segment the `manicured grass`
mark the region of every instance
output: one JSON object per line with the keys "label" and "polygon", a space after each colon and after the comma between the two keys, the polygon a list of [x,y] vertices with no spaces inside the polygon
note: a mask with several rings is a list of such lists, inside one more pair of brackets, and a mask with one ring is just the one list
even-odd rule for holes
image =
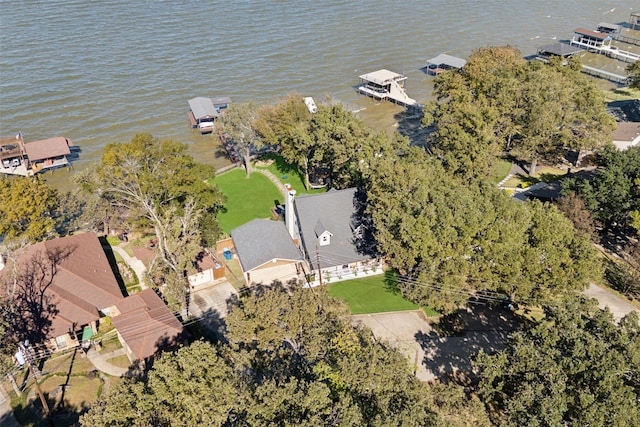
{"label": "manicured grass", "polygon": [[419,308],[419,306],[403,298],[397,289],[395,275],[388,270],[384,275],[370,276],[336,283],[329,285],[328,290],[329,294],[334,297],[346,301],[350,308],[352,314],[359,314],[385,312],[395,311],[414,310]]}
{"label": "manicured grass", "polygon": [[605,101],[608,102],[621,100],[625,100],[636,99],[640,98],[640,90],[628,88],[621,88],[619,89],[609,90],[604,92]]}
{"label": "manicured grass", "polygon": [[234,169],[215,177],[212,181],[227,198],[224,207],[224,211],[218,214],[218,221],[224,232],[228,234],[231,230],[256,218],[268,218],[272,216],[271,211],[276,205],[284,203],[283,196],[275,185],[265,176],[259,173],[252,173],[248,179],[244,170],[240,169]]}
{"label": "manicured grass", "polygon": [[504,184],[504,187],[518,187],[525,188],[539,182],[544,182],[549,183],[554,181],[566,173],[566,170],[548,166],[539,166],[534,176],[523,175],[519,174],[512,177]]}
{"label": "manicured grass", "polygon": [[281,157],[273,154],[269,154],[261,157],[260,161],[265,162],[273,161],[267,167],[255,166],[260,169],[266,169],[279,178],[283,184],[288,183],[295,189],[298,194],[316,194],[326,192],[326,188],[306,190],[304,186],[304,178],[298,171],[296,167],[289,164]]}
{"label": "manicured grass", "polygon": [[489,178],[490,182],[497,184],[503,179],[507,176],[511,168],[512,164],[510,161],[502,159],[498,159],[496,163],[493,166]]}

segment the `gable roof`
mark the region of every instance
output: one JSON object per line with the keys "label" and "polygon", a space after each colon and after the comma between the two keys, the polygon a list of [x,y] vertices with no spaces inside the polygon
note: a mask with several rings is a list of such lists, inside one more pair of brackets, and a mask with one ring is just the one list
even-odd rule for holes
{"label": "gable roof", "polygon": [[196,120],[200,120],[206,118],[217,118],[219,115],[216,109],[213,104],[211,98],[200,97],[196,97],[188,101],[191,110]]}
{"label": "gable roof", "polygon": [[98,310],[113,306],[124,298],[107,258],[95,233],[89,232],[43,242],[27,247],[18,259],[18,273],[25,277],[34,272],[52,283],[46,288],[45,295],[51,299],[57,312],[53,319],[48,333],[49,337],[55,337],[76,329],[99,318]]}
{"label": "gable roof", "polygon": [[357,212],[355,204],[356,187],[342,190],[331,190],[325,193],[310,195],[303,195],[296,198],[294,202],[302,239],[307,254],[315,254],[317,238],[316,227],[320,223],[324,229],[332,234],[330,245],[324,246],[320,250],[320,264],[321,268],[361,261],[371,257],[358,251],[354,238],[354,231],[358,225],[353,219]]}
{"label": "gable roof", "polygon": [[62,156],[70,154],[70,149],[69,147],[73,145],[69,139],[62,137],[48,139],[26,143],[24,145],[25,152],[31,162]]}
{"label": "gable roof", "polygon": [[302,255],[295,245],[283,222],[261,219],[256,219],[234,229],[230,233],[234,243],[236,251],[244,272],[250,271],[267,263],[276,260],[303,261]]}
{"label": "gable roof", "polygon": [[148,288],[138,293],[128,296],[117,304],[120,314],[112,318],[112,323],[137,359],[142,360],[153,355],[159,350],[175,345],[183,337],[184,329],[181,323],[152,289]]}
{"label": "gable roof", "polygon": [[573,46],[569,44],[560,42],[553,43],[541,46],[538,49],[538,53],[542,55],[546,55],[550,54],[559,56],[566,57],[573,55],[577,53],[583,52],[583,49],[579,47]]}

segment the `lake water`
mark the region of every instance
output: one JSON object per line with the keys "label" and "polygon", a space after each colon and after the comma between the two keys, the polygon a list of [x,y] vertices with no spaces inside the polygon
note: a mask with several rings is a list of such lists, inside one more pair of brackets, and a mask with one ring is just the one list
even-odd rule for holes
{"label": "lake water", "polygon": [[[336,98],[358,112],[362,119],[381,130],[393,128],[398,107],[358,96],[353,88],[360,74],[385,68],[408,75],[407,94],[421,102],[431,99],[432,79],[420,70],[429,58],[444,53],[467,58],[474,48],[510,44],[519,47],[524,56],[535,52],[538,46],[562,39],[570,39],[576,27],[594,28],[598,22],[620,23],[627,21],[631,11],[640,9],[633,1],[558,0],[546,1],[448,0],[418,1],[344,0],[252,1],[86,1],[0,1],[0,135],[9,136],[21,131],[27,142],[57,136],[67,136],[83,149],[74,170],[86,168],[99,159],[107,142],[127,142],[138,132],[187,143],[198,160],[220,167],[227,161],[217,156],[211,136],[200,136],[187,123],[188,99],[197,96],[230,96],[236,102],[272,103],[293,91],[320,101],[326,97]],[[55,186],[68,189],[66,169],[44,176]]]}

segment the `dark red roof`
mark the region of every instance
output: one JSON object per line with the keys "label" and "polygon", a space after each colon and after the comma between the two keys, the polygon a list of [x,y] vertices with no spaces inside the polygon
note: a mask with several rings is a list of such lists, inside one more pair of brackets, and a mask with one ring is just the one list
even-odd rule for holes
{"label": "dark red roof", "polygon": [[582,28],[578,28],[574,30],[574,33],[587,36],[591,38],[597,39],[600,40],[604,40],[610,37],[608,34],[603,33],[591,30],[589,30]]}

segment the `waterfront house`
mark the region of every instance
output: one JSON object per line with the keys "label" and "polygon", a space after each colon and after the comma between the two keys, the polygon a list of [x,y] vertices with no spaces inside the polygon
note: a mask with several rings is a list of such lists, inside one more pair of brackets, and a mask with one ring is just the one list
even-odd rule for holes
{"label": "waterfront house", "polygon": [[333,189],[325,193],[295,197],[293,214],[286,213],[287,226],[295,229],[299,238],[299,245],[309,264],[315,284],[345,280],[363,274],[382,274],[382,266],[374,251],[365,226],[361,221],[362,209],[359,193],[355,187],[341,190]]}
{"label": "waterfront house", "polygon": [[13,266],[8,265],[0,271],[2,282],[16,282],[18,307],[25,307],[20,310],[23,322],[32,325],[34,334],[32,342],[40,341],[46,345],[50,351],[57,351],[76,346],[97,332],[97,323],[101,317],[113,315],[116,304],[124,298],[106,255],[95,233],[89,232],[42,242],[25,248],[22,253],[15,254],[10,258],[16,260],[17,279],[12,276]]}
{"label": "waterfront house", "polygon": [[264,219],[256,219],[234,229],[230,233],[237,256],[241,266],[245,280],[248,285],[259,283],[268,285],[275,281],[286,282],[291,279],[301,277],[304,273],[303,265],[305,261],[302,255],[294,243],[283,222]]}
{"label": "waterfront house", "polygon": [[185,342],[186,334],[184,327],[175,315],[168,308],[159,296],[152,289],[148,288],[140,292],[129,296],[116,304],[114,317],[112,319],[112,323],[117,330],[118,336],[127,356],[132,363],[137,360],[142,362],[160,351],[175,347]]}

